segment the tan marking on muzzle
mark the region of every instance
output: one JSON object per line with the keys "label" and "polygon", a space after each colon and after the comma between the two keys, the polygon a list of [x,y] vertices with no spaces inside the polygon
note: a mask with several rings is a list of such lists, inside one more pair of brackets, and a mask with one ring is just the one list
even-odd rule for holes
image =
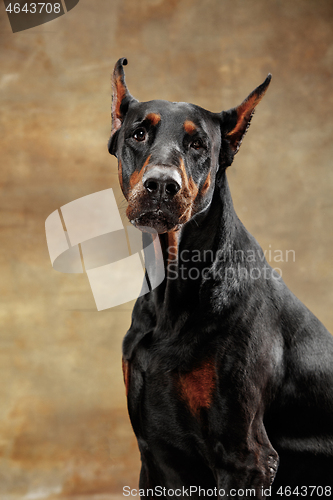
{"label": "tan marking on muzzle", "polygon": [[145,161],[140,171],[134,171],[130,177],[129,182],[131,190],[133,190],[135,187],[142,179],[145,169],[148,164],[150,160],[151,155],[149,155]]}
{"label": "tan marking on muzzle", "polygon": [[188,184],[191,196],[192,196],[193,201],[194,201],[198,193],[198,188],[192,177],[189,177],[189,181]]}
{"label": "tan marking on muzzle", "polygon": [[203,185],[201,189],[201,195],[203,195],[204,196],[207,192],[211,184],[211,173],[209,172],[206,179],[204,184]]}
{"label": "tan marking on muzzle", "polygon": [[188,192],[193,202],[196,197],[198,193],[198,188],[191,176],[189,178],[187,175],[183,159],[181,157],[180,160],[180,168],[182,175],[184,189]]}

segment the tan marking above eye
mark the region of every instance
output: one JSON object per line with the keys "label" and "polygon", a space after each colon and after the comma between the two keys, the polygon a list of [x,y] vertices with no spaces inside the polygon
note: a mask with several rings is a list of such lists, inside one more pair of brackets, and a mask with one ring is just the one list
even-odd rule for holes
{"label": "tan marking above eye", "polygon": [[197,130],[197,126],[190,120],[186,120],[183,125],[184,129],[187,133],[191,135]]}
{"label": "tan marking above eye", "polygon": [[145,119],[149,121],[154,126],[155,126],[160,122],[161,118],[160,114],[158,113],[149,113],[146,117]]}

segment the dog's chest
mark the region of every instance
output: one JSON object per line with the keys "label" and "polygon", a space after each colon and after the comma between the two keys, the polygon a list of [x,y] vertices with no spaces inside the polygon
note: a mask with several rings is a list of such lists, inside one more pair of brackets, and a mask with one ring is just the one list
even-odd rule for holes
{"label": "dog's chest", "polygon": [[216,372],[214,363],[212,359],[204,359],[200,365],[188,372],[182,373],[178,373],[175,377],[175,383],[177,394],[181,401],[183,401],[194,416],[199,416],[200,411],[203,409],[207,409],[211,406],[216,387]]}
{"label": "dog's chest", "polygon": [[159,435],[162,427],[167,434],[169,429],[171,435],[175,428],[184,430],[193,425],[197,428],[205,418],[204,417],[212,406],[216,396],[217,377],[215,363],[213,357],[206,357],[186,371],[180,367],[168,371],[166,365],[153,358],[143,371],[139,358],[134,357],[129,361],[123,361],[123,369],[129,412],[136,435],[146,436]]}

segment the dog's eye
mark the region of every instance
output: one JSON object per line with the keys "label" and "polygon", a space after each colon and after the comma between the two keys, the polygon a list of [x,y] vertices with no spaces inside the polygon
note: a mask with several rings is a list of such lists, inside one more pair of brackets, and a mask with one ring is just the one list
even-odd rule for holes
{"label": "dog's eye", "polygon": [[201,139],[197,139],[193,141],[192,141],[190,145],[190,147],[196,150],[200,149],[204,147],[204,144],[202,140]]}
{"label": "dog's eye", "polygon": [[146,136],[146,131],[143,127],[139,127],[141,128],[136,129],[133,135],[133,138],[138,141],[141,142],[145,140]]}

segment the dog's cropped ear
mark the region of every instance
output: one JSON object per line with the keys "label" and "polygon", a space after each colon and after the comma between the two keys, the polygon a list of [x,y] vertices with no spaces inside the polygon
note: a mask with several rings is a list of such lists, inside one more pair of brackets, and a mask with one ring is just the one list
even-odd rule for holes
{"label": "dog's cropped ear", "polygon": [[249,127],[251,119],[254,113],[256,105],[258,105],[265,93],[271,80],[271,74],[268,74],[266,80],[251,93],[249,95],[239,106],[223,112],[221,113],[222,123],[222,131],[223,139],[227,141],[231,149],[232,158],[237,153],[244,137]]}
{"label": "dog's cropped ear", "polygon": [[109,140],[108,147],[110,154],[115,154],[116,150],[117,137],[123,121],[131,102],[137,102],[137,100],[132,97],[127,88],[125,81],[125,76],[123,66],[127,65],[127,58],[120,58],[117,62],[114,68],[112,79],[112,87],[113,93],[112,100],[111,115],[112,119],[111,136]]}

